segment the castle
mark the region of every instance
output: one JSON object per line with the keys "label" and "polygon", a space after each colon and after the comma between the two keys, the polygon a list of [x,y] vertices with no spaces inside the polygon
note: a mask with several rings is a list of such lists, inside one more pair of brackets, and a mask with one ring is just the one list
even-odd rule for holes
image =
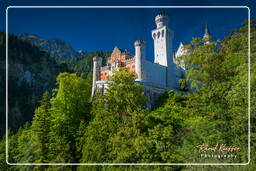
{"label": "castle", "polygon": [[[154,62],[146,60],[146,56],[145,52],[146,44],[144,40],[139,40],[135,41],[134,45],[135,49],[135,55],[130,54],[127,50],[122,50],[117,47],[115,47],[110,57],[107,61],[107,65],[102,67],[102,58],[96,55],[93,59],[93,76],[92,97],[100,87],[104,94],[107,89],[108,85],[107,79],[112,75],[112,71],[116,70],[119,67],[127,67],[130,72],[136,72],[137,76],[136,82],[144,86],[144,94],[148,97],[147,108],[151,109],[153,105],[161,94],[168,90],[172,90],[179,91],[180,83],[179,85],[179,80],[182,74],[186,68],[184,64],[184,61],[178,62],[179,58],[187,53],[187,52],[184,48],[182,43],[175,54],[173,56],[173,48],[172,44],[173,36],[173,31],[168,27],[169,19],[168,15],[164,13],[159,13],[155,18],[156,28],[152,32],[152,36],[154,43]],[[204,38],[208,44],[210,41],[211,37],[207,27],[206,28]]]}

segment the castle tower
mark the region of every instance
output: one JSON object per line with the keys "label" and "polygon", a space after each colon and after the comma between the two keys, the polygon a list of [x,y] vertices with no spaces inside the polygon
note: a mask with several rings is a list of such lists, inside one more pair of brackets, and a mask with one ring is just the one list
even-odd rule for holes
{"label": "castle tower", "polygon": [[157,63],[163,66],[168,66],[172,60],[172,47],[173,31],[168,28],[169,19],[168,15],[164,13],[160,13],[155,17],[155,21],[157,28],[153,30],[152,31],[152,37],[154,41],[154,63]]}
{"label": "castle tower", "polygon": [[138,40],[134,42],[135,50],[135,71],[138,77],[136,80],[139,81],[141,81],[145,79],[145,74],[143,70],[143,64],[146,58],[145,55],[145,41],[143,40]]}
{"label": "castle tower", "polygon": [[93,57],[93,79],[92,92],[92,96],[93,96],[96,90],[96,81],[100,79],[100,69],[102,65],[102,58],[98,56],[94,56],[96,57]]}
{"label": "castle tower", "polygon": [[188,53],[188,50],[185,49],[183,44],[181,41],[179,47],[177,51],[174,55],[174,63],[179,66],[183,69],[185,70],[185,67],[184,60],[181,58]]}
{"label": "castle tower", "polygon": [[207,24],[205,28],[205,32],[203,38],[203,39],[205,43],[205,44],[209,44],[211,42],[212,38],[209,31]]}

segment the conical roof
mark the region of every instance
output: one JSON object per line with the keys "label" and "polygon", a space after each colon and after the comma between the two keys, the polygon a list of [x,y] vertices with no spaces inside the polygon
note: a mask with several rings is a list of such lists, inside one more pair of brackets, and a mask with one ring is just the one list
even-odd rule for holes
{"label": "conical roof", "polygon": [[207,25],[205,27],[205,31],[204,35],[210,35],[209,29]]}

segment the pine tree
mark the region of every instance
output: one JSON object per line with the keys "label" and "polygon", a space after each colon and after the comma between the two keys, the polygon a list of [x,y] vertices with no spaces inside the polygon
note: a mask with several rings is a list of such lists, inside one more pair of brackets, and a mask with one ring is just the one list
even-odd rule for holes
{"label": "pine tree", "polygon": [[[50,96],[48,92],[45,92],[40,102],[40,106],[35,110],[35,115],[34,115],[32,123],[32,128],[31,126],[33,136],[35,137],[33,143],[32,142],[32,147],[35,153],[33,154],[37,157],[34,158],[36,158],[34,162],[37,163],[48,163],[48,148],[49,142],[50,122],[50,111],[49,113],[50,106]],[[43,167],[44,166],[40,167],[43,168]]]}

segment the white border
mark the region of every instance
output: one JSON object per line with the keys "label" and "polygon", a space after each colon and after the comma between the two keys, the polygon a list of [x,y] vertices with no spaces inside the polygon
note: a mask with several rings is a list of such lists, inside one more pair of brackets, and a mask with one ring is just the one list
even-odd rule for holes
{"label": "white border", "polygon": [[[247,6],[8,6],[6,9],[6,161],[8,165],[249,165],[250,161],[250,8]],[[246,163],[9,163],[8,160],[8,10],[12,8],[247,8],[248,10],[248,162]]]}

